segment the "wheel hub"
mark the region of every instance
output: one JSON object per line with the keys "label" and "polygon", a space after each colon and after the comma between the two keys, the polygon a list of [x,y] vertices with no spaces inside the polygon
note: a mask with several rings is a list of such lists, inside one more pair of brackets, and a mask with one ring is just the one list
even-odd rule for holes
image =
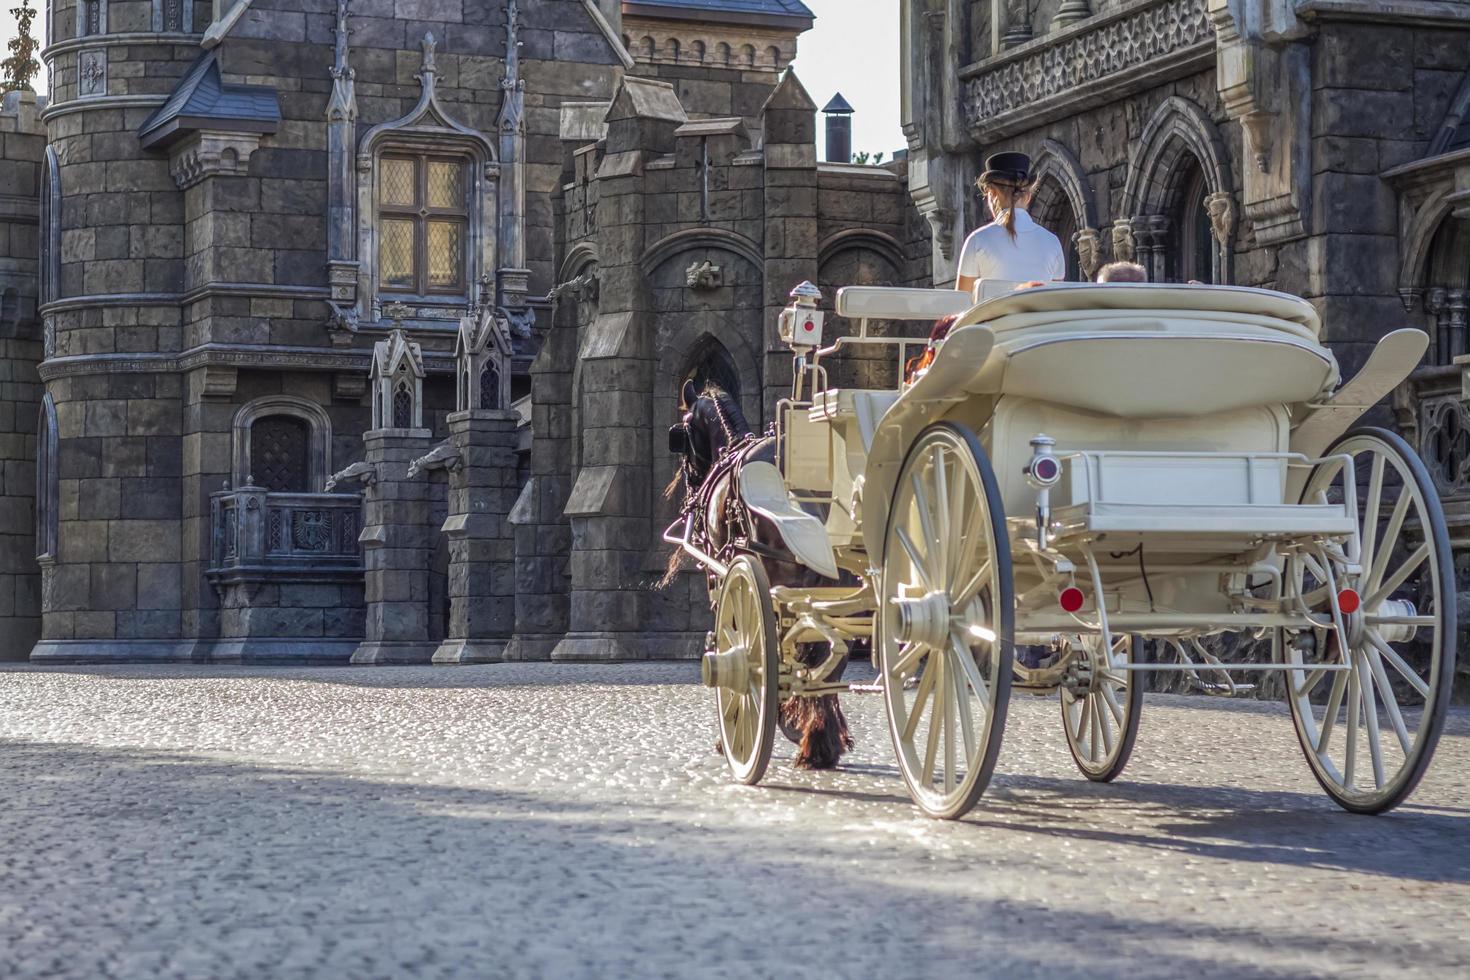
{"label": "wheel hub", "polygon": [[[1383,640],[1390,644],[1411,642],[1418,632],[1418,627],[1411,624],[1380,623],[1376,626],[1376,630]],[[1373,612],[1374,616],[1389,618],[1406,618],[1418,616],[1418,611],[1413,601],[1388,599],[1382,602]]]}
{"label": "wheel hub", "polygon": [[750,660],[747,648],[743,645],[738,645],[724,651],[707,651],[701,661],[701,677],[704,685],[711,688],[718,688],[743,693],[749,689]]}
{"label": "wheel hub", "polygon": [[943,591],[934,591],[919,597],[899,597],[892,600],[897,610],[897,634],[901,643],[917,643],[938,648],[946,646],[949,641],[951,614],[951,604],[948,594]]}

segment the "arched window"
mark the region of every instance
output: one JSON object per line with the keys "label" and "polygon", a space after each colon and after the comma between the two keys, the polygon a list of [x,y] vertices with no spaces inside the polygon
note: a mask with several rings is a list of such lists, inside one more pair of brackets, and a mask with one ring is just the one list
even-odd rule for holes
{"label": "arched window", "polygon": [[400,373],[393,390],[392,411],[393,427],[402,429],[413,428],[413,391],[410,379],[406,371]]}
{"label": "arched window", "polygon": [[725,42],[719,42],[716,47],[715,60],[717,64],[729,67],[732,63],[732,50],[730,45]]}
{"label": "arched window", "polygon": [[695,63],[704,63],[707,51],[705,42],[699,40],[691,42],[689,56],[689,60]]}
{"label": "arched window", "polygon": [[35,516],[36,520],[36,551],[38,559],[54,559],[57,555],[59,532],[59,480],[58,457],[59,445],[57,415],[53,398],[49,392],[43,396],[38,419]]}
{"label": "arched window", "polygon": [[666,56],[669,61],[676,63],[680,62],[681,49],[681,45],[678,39],[674,38],[669,38],[666,43]]}
{"label": "arched window", "polygon": [[1031,207],[1031,213],[1035,221],[1056,235],[1061,243],[1065,256],[1067,281],[1081,281],[1084,277],[1081,272],[1078,253],[1075,241],[1079,226],[1072,202],[1056,177],[1047,175],[1038,186]]}
{"label": "arched window", "polygon": [[643,59],[651,61],[655,57],[656,51],[656,44],[654,40],[651,36],[645,36],[640,39],[639,46],[639,51]]}
{"label": "arched window", "polygon": [[1193,280],[1208,284],[1214,282],[1213,233],[1205,201],[1208,192],[1202,169],[1193,162],[1181,181],[1182,190],[1176,212],[1171,223],[1174,234],[1174,248],[1173,279],[1182,282]]}
{"label": "arched window", "polygon": [[770,46],[766,48],[766,63],[775,68],[779,68],[781,63],[781,52],[779,47],[775,46]]}
{"label": "arched window", "polygon": [[710,340],[699,349],[692,359],[692,364],[684,373],[680,386],[684,380],[692,380],[697,390],[702,391],[707,384],[714,384],[732,396],[738,404],[741,399],[741,389],[738,370],[731,356],[725,348],[716,341]]}
{"label": "arched window", "polygon": [[747,44],[741,48],[740,62],[742,66],[752,67],[755,65],[756,51],[753,45]]}
{"label": "arched window", "polygon": [[487,359],[481,371],[480,382],[480,409],[500,409],[500,374],[493,360]]}
{"label": "arched window", "polygon": [[310,426],[304,419],[287,415],[270,415],[256,420],[250,428],[250,457],[255,485],[274,492],[309,492],[309,458]]}
{"label": "arched window", "polygon": [[381,156],[379,175],[379,273],[382,292],[419,296],[466,296],[469,217],[468,160],[463,157],[395,153]]}
{"label": "arched window", "polygon": [[45,150],[44,165],[42,171],[42,191],[40,203],[40,303],[44,305],[57,299],[59,295],[61,212],[59,164],[54,147],[49,144]]}

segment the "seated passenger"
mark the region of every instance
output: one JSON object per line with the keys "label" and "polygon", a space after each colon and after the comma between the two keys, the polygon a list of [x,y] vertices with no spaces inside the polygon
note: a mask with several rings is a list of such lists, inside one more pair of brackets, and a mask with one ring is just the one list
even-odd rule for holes
{"label": "seated passenger", "polygon": [[992,155],[986,160],[986,169],[977,182],[994,220],[970,234],[964,244],[959,261],[956,289],[972,294],[976,282],[983,279],[1006,280],[1029,285],[1064,279],[1066,274],[1065,256],[1060,242],[1054,234],[1036,223],[1027,212],[1034,190],[1030,159],[1025,153],[1005,152]]}
{"label": "seated passenger", "polygon": [[913,383],[933,362],[939,345],[959,318],[956,313],[941,318],[935,322],[930,334],[927,346],[922,353],[908,360],[904,367],[904,383]]}
{"label": "seated passenger", "polygon": [[1117,261],[1105,265],[1099,270],[1095,282],[1100,283],[1148,283],[1148,277],[1146,269],[1141,265],[1133,262]]}

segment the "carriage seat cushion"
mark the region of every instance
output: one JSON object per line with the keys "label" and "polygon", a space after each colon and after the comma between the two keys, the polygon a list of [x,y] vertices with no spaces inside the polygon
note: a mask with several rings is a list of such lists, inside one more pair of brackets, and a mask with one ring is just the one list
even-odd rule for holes
{"label": "carriage seat cushion", "polygon": [[739,470],[739,486],[741,498],[749,509],[772,523],[791,552],[802,564],[830,578],[837,578],[839,574],[824,524],[816,517],[803,510],[789,494],[779,470],[769,462],[748,460]]}

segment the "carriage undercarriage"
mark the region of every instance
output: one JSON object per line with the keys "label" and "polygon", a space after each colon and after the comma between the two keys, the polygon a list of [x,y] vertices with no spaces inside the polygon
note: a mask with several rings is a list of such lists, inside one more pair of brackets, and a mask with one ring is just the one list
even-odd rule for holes
{"label": "carriage undercarriage", "polygon": [[[936,818],[960,817],[976,803],[994,771],[1012,689],[1059,696],[1065,738],[1083,775],[1109,781],[1124,770],[1138,730],[1145,673],[1178,673],[1204,694],[1231,695],[1251,691],[1263,674],[1280,677],[1307,761],[1328,795],[1348,810],[1380,813],[1404,800],[1427,768],[1445,713],[1453,667],[1455,623],[1450,551],[1435,493],[1417,457],[1393,433],[1364,429],[1312,454],[1282,448],[1213,451],[1072,447],[1040,431],[1025,432],[1024,487],[1008,472],[1004,501],[992,459],[1005,440],[991,422],[973,429],[964,412],[933,412],[900,443],[902,464],[881,487],[888,492],[883,531],[833,538],[833,556],[856,586],[772,587],[758,559],[732,542],[723,555],[710,555],[691,540],[692,520],[666,537],[694,555],[710,573],[717,621],[704,662],[704,683],[716,689],[723,746],[737,779],[758,782],[771,756],[777,707],[786,698],[862,692],[882,695],[901,772],[919,807]],[[1269,658],[1225,662],[1209,647],[1231,633],[1270,648]],[[854,686],[839,677],[853,649],[868,642],[878,681]],[[815,662],[797,652],[811,643],[828,651]],[[870,479],[857,496],[873,494],[876,468],[865,458]],[[793,489],[792,500],[821,500]],[[1168,487],[1192,485],[1183,498]]]}

